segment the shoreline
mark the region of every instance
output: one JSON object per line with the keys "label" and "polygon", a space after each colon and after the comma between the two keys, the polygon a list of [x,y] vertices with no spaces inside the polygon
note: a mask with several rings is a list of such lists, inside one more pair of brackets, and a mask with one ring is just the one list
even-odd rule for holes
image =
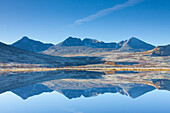
{"label": "shoreline", "polygon": [[170,71],[170,68],[143,68],[137,67],[139,68],[16,68],[4,69],[0,69],[0,72],[34,72],[49,71],[98,71],[96,70],[101,71]]}

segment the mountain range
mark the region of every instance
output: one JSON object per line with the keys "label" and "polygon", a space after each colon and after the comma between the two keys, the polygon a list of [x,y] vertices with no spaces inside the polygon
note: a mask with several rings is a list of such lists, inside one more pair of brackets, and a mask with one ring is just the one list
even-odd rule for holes
{"label": "mountain range", "polygon": [[94,53],[109,52],[113,51],[126,52],[139,52],[151,50],[155,48],[156,47],[152,45],[144,42],[144,41],[138,39],[133,37],[128,40],[121,41],[118,43],[115,42],[107,43],[93,39],[86,38],[83,40],[79,39],[81,38],[76,38],[70,37],[68,38],[62,42],[56,45],[51,47],[41,53],[43,53],[53,55],[59,55],[76,54],[89,54]]}
{"label": "mountain range", "polygon": [[99,41],[95,39],[86,38],[82,40],[79,38],[68,37],[68,38],[61,42],[55,45],[54,44],[46,43],[45,43],[31,39],[25,36],[24,37],[12,44],[10,45],[16,48],[15,49],[19,48],[19,51],[24,50],[32,52],[36,52],[40,53],[45,54],[56,56],[68,55],[83,54],[99,53],[106,52],[143,52],[147,51],[152,52],[151,55],[156,56],[166,56],[170,55],[169,49],[170,47],[169,45],[165,46],[159,46],[155,48],[155,46],[145,42],[137,38],[133,37],[127,40],[123,40],[117,43],[115,42],[106,43],[102,41]]}
{"label": "mountain range", "polygon": [[56,55],[61,54],[70,54],[68,53],[75,54],[87,54],[97,52],[107,52],[115,50],[130,52],[136,52],[145,51],[149,50],[154,49],[155,46],[152,45],[133,37],[128,40],[122,41],[121,41],[118,43],[114,42],[108,43],[102,42],[104,41],[99,41],[95,39],[86,38],[82,40],[80,38],[76,38],[70,37],[60,43],[55,45],[55,46],[52,44],[41,43],[43,42],[33,40],[28,38],[29,37],[24,36],[23,38],[16,42],[11,45],[13,46],[22,49],[34,52],[40,52],[48,54]]}

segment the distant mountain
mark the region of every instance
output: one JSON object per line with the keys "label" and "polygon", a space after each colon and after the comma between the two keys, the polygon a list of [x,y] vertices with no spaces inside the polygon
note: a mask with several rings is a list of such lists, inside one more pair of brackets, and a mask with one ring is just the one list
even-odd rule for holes
{"label": "distant mountain", "polygon": [[70,37],[68,38],[62,42],[42,52],[42,53],[46,54],[55,55],[53,56],[57,55],[61,55],[78,54],[89,54],[99,52],[99,53],[104,52],[109,52],[113,50],[116,50],[117,48],[117,44],[115,43],[105,43],[101,41],[98,41],[94,39],[84,38],[86,39],[82,40],[80,38],[76,38]]}
{"label": "distant mountain", "polygon": [[83,40],[79,39],[81,38],[76,38],[70,37],[68,38],[58,45],[63,46],[85,46],[95,48],[115,48],[116,50],[117,46],[117,43],[112,42],[114,43],[107,43],[100,41],[94,39],[86,38]]}
{"label": "distant mountain", "polygon": [[130,38],[129,40],[125,41],[121,48],[119,49],[120,51],[131,52],[139,52],[151,50],[155,48],[156,47],[152,45],[138,39],[134,37]]}
{"label": "distant mountain", "polygon": [[55,45],[48,43],[50,44],[46,43],[41,43],[43,42],[33,40],[28,38],[29,37],[24,36],[23,38],[12,44],[12,46],[22,49],[29,51],[36,52],[40,52],[45,50],[52,46],[53,46]]}
{"label": "distant mountain", "polygon": [[43,53],[53,55],[60,55],[77,54],[89,54],[93,53],[110,52],[115,50],[119,51],[132,52],[137,52],[150,50],[154,48],[155,46],[146,43],[138,39],[133,37],[128,40],[122,41],[121,41],[118,43],[113,42],[109,43],[107,43],[93,39],[86,38],[83,40],[79,39],[81,38],[76,38],[70,37],[68,38],[62,42],[42,52]]}
{"label": "distant mountain", "polygon": [[[45,64],[55,62],[57,63],[55,57],[47,55],[35,53],[33,52],[31,52],[21,49],[8,45],[5,44],[0,42],[0,52],[1,50],[0,58],[0,62],[9,63],[11,62],[16,63],[24,63],[35,64],[39,64],[43,63]],[[47,59],[50,59],[48,62]]]}
{"label": "distant mountain", "polygon": [[80,38],[76,38],[70,37],[68,38],[59,44],[61,46],[84,46],[84,44],[81,40]]}
{"label": "distant mountain", "polygon": [[157,46],[154,50],[153,48],[152,55],[153,56],[170,56],[170,43],[169,45],[163,46]]}
{"label": "distant mountain", "polygon": [[8,45],[5,44],[0,42],[0,64],[3,63],[16,63],[29,64],[34,65],[32,64],[47,66],[64,66],[83,65],[91,63],[97,63],[101,62],[101,58],[95,57],[63,57],[52,56],[43,54],[37,53],[32,52],[21,49]]}

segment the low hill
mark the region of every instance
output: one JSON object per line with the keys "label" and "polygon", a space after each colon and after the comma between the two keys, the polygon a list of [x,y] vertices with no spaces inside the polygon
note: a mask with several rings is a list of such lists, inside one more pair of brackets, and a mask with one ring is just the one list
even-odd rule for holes
{"label": "low hill", "polygon": [[163,46],[158,46],[153,50],[152,55],[153,56],[170,56],[170,43],[169,45]]}

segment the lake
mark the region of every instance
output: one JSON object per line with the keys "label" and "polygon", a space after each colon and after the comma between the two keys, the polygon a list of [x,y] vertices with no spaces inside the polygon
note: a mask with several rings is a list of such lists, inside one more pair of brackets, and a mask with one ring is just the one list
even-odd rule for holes
{"label": "lake", "polygon": [[169,107],[170,97],[170,72],[122,72],[115,72],[111,71],[107,72],[101,72],[79,71],[56,71],[54,72],[45,72],[23,73],[6,73],[0,76],[1,83],[0,84],[0,107],[1,105],[0,113],[169,113],[170,111]]}

